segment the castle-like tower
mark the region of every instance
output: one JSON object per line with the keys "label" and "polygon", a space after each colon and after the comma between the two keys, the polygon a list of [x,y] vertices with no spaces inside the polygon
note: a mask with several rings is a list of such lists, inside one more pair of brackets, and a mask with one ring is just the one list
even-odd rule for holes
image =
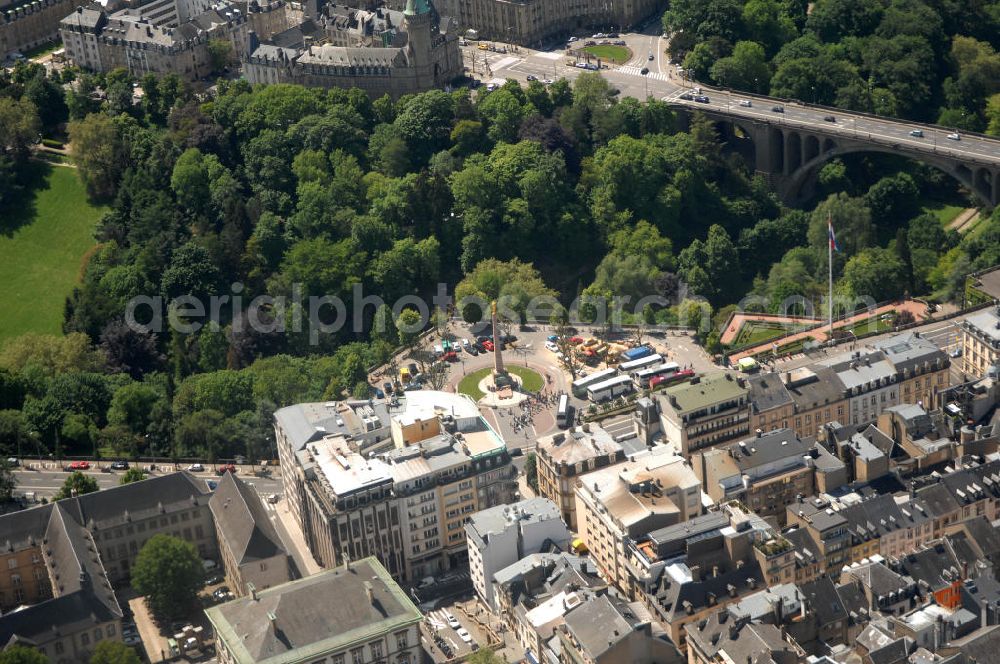
{"label": "castle-like tower", "polygon": [[433,81],[434,69],[432,54],[432,34],[434,15],[432,8],[428,0],[407,0],[403,14],[404,16],[402,29],[407,35],[406,56],[411,68],[416,69],[416,74],[420,79],[429,76]]}

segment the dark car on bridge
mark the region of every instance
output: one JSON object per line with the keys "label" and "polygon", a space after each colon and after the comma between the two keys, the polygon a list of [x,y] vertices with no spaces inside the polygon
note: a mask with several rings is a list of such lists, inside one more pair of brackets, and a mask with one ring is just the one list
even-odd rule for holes
{"label": "dark car on bridge", "polygon": [[826,115],[823,119],[827,122],[836,122],[836,118],[834,116],[830,115]]}
{"label": "dark car on bridge", "polygon": [[704,95],[698,95],[693,99],[697,102],[702,103],[709,103],[710,101],[709,97],[708,97]]}
{"label": "dark car on bridge", "polygon": [[784,109],[783,106],[777,105],[772,107],[772,112],[780,113],[784,113]]}

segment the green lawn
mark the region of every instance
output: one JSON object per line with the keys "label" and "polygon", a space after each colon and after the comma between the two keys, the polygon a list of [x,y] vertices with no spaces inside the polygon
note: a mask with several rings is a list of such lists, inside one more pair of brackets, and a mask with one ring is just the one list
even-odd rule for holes
{"label": "green lawn", "polygon": [[893,319],[883,320],[879,317],[870,317],[843,328],[834,328],[841,329],[852,332],[857,336],[877,332],[891,331],[893,324]]}
{"label": "green lawn", "polygon": [[28,332],[60,334],[65,300],[77,281],[82,257],[94,245],[93,230],[103,211],[89,204],[75,169],[53,166],[39,162],[30,162],[30,181],[34,184],[24,191],[19,198],[0,211],[0,295],[0,343],[8,338]]}
{"label": "green lawn", "polygon": [[942,226],[946,227],[950,223],[961,213],[964,208],[962,205],[956,205],[938,201],[931,201],[922,206],[922,212],[932,214],[938,219]]}
{"label": "green lawn", "polygon": [[507,365],[506,368],[509,372],[517,376],[521,379],[521,387],[523,391],[530,392],[537,392],[541,390],[544,384],[543,379],[537,372],[525,367]]}
{"label": "green lawn", "polygon": [[612,61],[618,63],[623,63],[631,59],[631,52],[627,47],[612,45],[596,45],[594,46],[584,47],[582,50],[602,60]]}
{"label": "green lawn", "polygon": [[[465,394],[477,401],[485,395],[478,387],[480,382],[491,372],[492,368],[488,367],[473,372],[465,376],[459,383],[458,392]],[[525,367],[507,365],[506,370],[520,378],[522,390],[528,392],[536,392],[542,389],[544,381],[541,375],[534,371]]]}
{"label": "green lawn", "polygon": [[800,329],[800,326],[768,321],[745,321],[733,342],[732,347],[742,347],[762,343]]}
{"label": "green lawn", "polygon": [[490,373],[492,368],[488,367],[473,372],[467,375],[459,382],[458,389],[459,392],[470,396],[473,400],[477,401],[485,395],[478,387],[480,381]]}

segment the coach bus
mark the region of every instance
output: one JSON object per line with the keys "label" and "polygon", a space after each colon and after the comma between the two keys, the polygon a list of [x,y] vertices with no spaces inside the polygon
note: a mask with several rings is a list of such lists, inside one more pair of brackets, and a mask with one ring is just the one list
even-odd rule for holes
{"label": "coach bus", "polygon": [[632,374],[638,371],[655,366],[663,362],[663,357],[657,353],[653,355],[619,364],[618,369],[623,373],[628,374]]}
{"label": "coach bus", "polygon": [[559,427],[563,428],[567,427],[570,421],[570,408],[567,394],[562,394],[559,399],[556,418],[556,422]]}
{"label": "coach bus", "polygon": [[642,370],[635,374],[635,381],[641,387],[645,388],[649,387],[651,379],[658,376],[669,376],[679,371],[680,367],[676,362],[667,362],[657,366]]}
{"label": "coach bus", "polygon": [[613,368],[608,368],[578,379],[572,383],[571,387],[574,395],[579,398],[585,398],[587,395],[587,388],[591,385],[604,381],[617,375],[617,370]]}
{"label": "coach bus", "polygon": [[593,402],[597,403],[609,400],[623,394],[629,393],[635,388],[631,376],[626,375],[622,375],[591,385],[587,389],[587,396]]}

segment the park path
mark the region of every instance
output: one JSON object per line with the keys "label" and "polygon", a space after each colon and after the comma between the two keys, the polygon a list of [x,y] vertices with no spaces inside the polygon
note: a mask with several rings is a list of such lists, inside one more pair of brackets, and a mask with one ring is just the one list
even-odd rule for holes
{"label": "park path", "polygon": [[[836,322],[834,328],[841,328],[866,319],[871,316],[878,317],[884,313],[908,311],[913,314],[915,321],[922,321],[927,312],[927,307],[925,303],[914,300],[908,300],[901,303],[891,303],[877,308],[874,313],[864,312]],[[773,348],[775,342],[779,342],[779,345],[786,345],[802,339],[810,338],[820,341],[824,341],[828,338],[826,325],[783,337],[779,340],[773,340],[755,346],[729,356],[730,363],[734,364],[744,357],[748,357]]]}
{"label": "park path", "polygon": [[963,233],[970,229],[978,221],[980,214],[978,208],[967,208],[958,215],[947,226],[948,230],[954,230],[960,233]]}

